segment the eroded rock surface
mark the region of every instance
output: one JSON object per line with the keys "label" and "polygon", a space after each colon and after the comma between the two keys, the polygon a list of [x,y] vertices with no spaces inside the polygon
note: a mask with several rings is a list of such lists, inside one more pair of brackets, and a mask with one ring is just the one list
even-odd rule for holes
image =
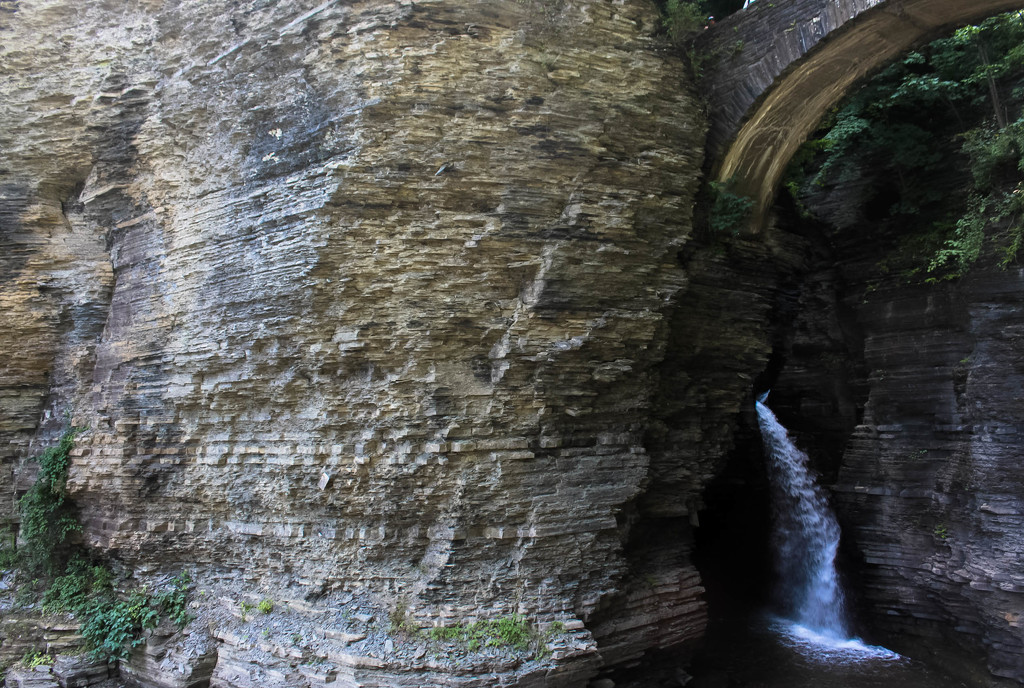
{"label": "eroded rock surface", "polygon": [[1017,265],[1001,270],[991,246],[967,274],[956,280],[925,284],[918,270],[929,257],[902,239],[900,223],[870,221],[861,210],[864,179],[819,190],[810,200],[815,210],[830,222],[819,239],[831,248],[801,291],[807,309],[798,321],[805,325],[778,380],[779,394],[791,396],[791,419],[821,439],[845,425],[852,431],[840,461],[836,455],[826,461],[857,582],[853,593],[867,623],[892,647],[961,671],[982,659],[993,676],[1024,682],[1024,634],[1018,621],[1024,610],[1024,578],[1021,569],[1024,485],[1018,459],[1024,439],[1019,401],[1023,384],[1020,299],[1024,274]]}
{"label": "eroded rock surface", "polygon": [[[86,540],[140,573],[188,568],[209,579],[309,600],[351,591],[374,595],[382,610],[402,605],[421,626],[519,612],[538,618],[586,621],[626,574],[620,513],[642,490],[650,464],[643,440],[667,333],[666,314],[686,279],[675,255],[688,238],[691,204],[702,153],[703,124],[679,60],[658,46],[656,7],[643,1],[466,2],[452,0],[339,2],[40,2],[4,2],[0,10],[0,57],[6,77],[0,107],[0,227],[4,244],[0,285],[7,362],[0,376],[3,515],[13,519],[16,488],[33,478],[24,458],[57,431],[66,412],[80,427],[70,486],[83,515]],[[690,613],[699,587],[683,565],[667,575],[689,593],[678,597],[680,619]],[[576,686],[600,663],[593,639],[570,658],[589,668],[562,682]],[[678,625],[661,643],[686,640],[701,632],[699,623]],[[350,685],[375,685],[372,668],[362,667]],[[250,685],[224,673],[218,685]]]}
{"label": "eroded rock surface", "polygon": [[1024,548],[1024,486],[1018,460],[1022,443],[1020,400],[1024,377],[1020,362],[1021,345],[1019,299],[1024,282],[1022,271],[981,267],[953,287],[886,290],[862,309],[868,328],[864,354],[871,371],[871,393],[864,417],[850,441],[837,487],[841,505],[865,561],[865,597],[878,624],[903,642],[923,644],[933,640],[982,652],[992,673],[1024,683],[1024,633],[1018,621],[1024,610],[1024,577],[1021,558]]}

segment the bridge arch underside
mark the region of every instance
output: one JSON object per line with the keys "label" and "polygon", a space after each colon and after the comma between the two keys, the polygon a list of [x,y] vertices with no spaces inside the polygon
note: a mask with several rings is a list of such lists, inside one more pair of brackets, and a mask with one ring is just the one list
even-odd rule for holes
{"label": "bridge arch underside", "polygon": [[734,192],[755,199],[754,227],[760,227],[765,220],[786,167],[798,148],[814,131],[824,116],[857,82],[917,44],[936,38],[957,28],[1002,12],[1022,8],[1022,0],[903,0],[878,4],[836,30],[807,54],[788,67],[753,105],[736,135],[728,145],[714,176],[720,181],[733,180]]}

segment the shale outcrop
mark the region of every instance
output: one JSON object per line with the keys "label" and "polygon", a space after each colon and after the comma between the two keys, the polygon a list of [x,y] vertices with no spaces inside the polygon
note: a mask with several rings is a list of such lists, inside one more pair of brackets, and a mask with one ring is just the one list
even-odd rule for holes
{"label": "shale outcrop", "polygon": [[[1021,270],[984,265],[957,283],[913,286],[879,268],[880,252],[899,231],[846,215],[849,204],[822,191],[815,204],[833,226],[694,240],[692,214],[703,161],[705,118],[689,83],[693,73],[663,39],[657,7],[646,0],[309,0],[0,1],[0,305],[4,362],[0,369],[0,528],[19,527],[17,499],[35,480],[35,456],[70,424],[78,428],[68,488],[83,523],[82,541],[130,584],[161,586],[184,569],[194,582],[186,627],[157,626],[114,674],[82,660],[15,675],[14,681],[184,687],[580,686],[616,668],[631,672],[653,648],[671,648],[680,662],[708,624],[703,582],[693,560],[723,526],[730,485],[707,489],[735,445],[755,461],[751,390],[771,380],[780,418],[816,445],[837,500],[871,624],[906,645],[952,644],[987,659],[992,674],[1024,682],[1021,442]],[[37,647],[62,653],[81,644],[74,619],[40,620],[31,598],[15,599],[6,573],[0,577],[0,663]],[[466,643],[452,629],[500,621],[529,624],[529,644]],[[734,559],[703,567],[704,576],[741,571],[754,557],[729,542]],[[739,479],[755,494],[756,468]],[[760,535],[765,518],[738,526]]]}
{"label": "shale outcrop", "polygon": [[[633,629],[668,619],[655,642],[674,645],[699,636],[704,623],[699,580],[689,560],[674,553],[658,566],[655,585],[626,590],[630,510],[651,480],[645,436],[669,329],[667,316],[688,280],[676,255],[687,242],[705,129],[682,63],[658,38],[658,12],[651,2],[393,0],[354,2],[0,2],[0,57],[5,79],[0,100],[0,237],[0,304],[7,361],[0,375],[0,517],[17,522],[16,496],[34,477],[27,461],[69,421],[80,428],[68,485],[83,517],[85,542],[140,577],[186,569],[206,585],[347,612],[372,627],[397,612],[419,628],[518,614],[566,628],[573,641],[528,671],[521,660],[490,665],[492,685],[581,685],[602,665],[601,646],[616,647],[609,659],[637,657],[655,640]],[[290,669],[258,678],[242,634],[227,628],[216,635],[226,662],[213,672],[215,686],[319,685],[326,675],[298,670],[305,657],[278,656]],[[417,668],[384,643],[346,654],[343,686],[382,685]],[[598,609],[630,596],[596,640],[587,625]],[[414,685],[448,685],[459,672],[441,660]],[[174,684],[150,671],[143,657],[131,676],[144,684]],[[659,496],[660,512],[686,511]],[[674,498],[685,504],[698,475]],[[182,669],[181,686],[198,679]]]}
{"label": "shale outcrop", "polygon": [[[962,671],[982,658],[992,676],[1024,683],[1024,633],[1019,622],[1024,609],[1024,578],[1021,574],[1024,487],[1018,461],[1024,440],[1020,401],[1022,388],[1020,299],[1024,273],[1016,263],[1002,269],[991,245],[965,275],[955,280],[926,282],[921,267],[929,258],[919,244],[908,240],[898,220],[878,221],[865,215],[864,189],[871,170],[837,185],[829,184],[804,200],[826,221],[809,234],[819,250],[797,294],[801,306],[775,388],[778,396],[834,488],[860,619],[892,648]],[[953,174],[941,183],[957,184]]]}
{"label": "shale outcrop", "polygon": [[1024,682],[1024,633],[1018,621],[1024,610],[1024,577],[1021,566],[1024,508],[1019,456],[1024,441],[1019,403],[1022,386],[1019,295],[1024,284],[1024,275],[1019,268],[1003,271],[991,266],[978,268],[954,286],[922,289],[884,288],[869,296],[862,310],[866,327],[865,359],[871,370],[871,392],[863,418],[850,440],[837,486],[839,502],[864,559],[864,594],[874,622],[908,647],[930,643],[967,647],[969,653],[982,653],[992,674]]}

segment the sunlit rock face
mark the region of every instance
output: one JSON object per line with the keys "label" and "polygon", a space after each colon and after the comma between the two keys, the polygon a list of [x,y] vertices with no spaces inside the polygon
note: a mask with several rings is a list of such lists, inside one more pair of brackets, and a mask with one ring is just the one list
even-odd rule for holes
{"label": "sunlit rock face", "polygon": [[82,512],[86,540],[136,570],[192,570],[297,597],[347,590],[404,600],[421,621],[514,613],[585,620],[624,574],[623,533],[615,517],[640,493],[649,462],[642,442],[666,333],[665,316],[686,280],[676,255],[689,236],[690,210],[702,153],[703,124],[680,61],[658,44],[656,7],[642,0],[592,1],[157,2],[9,2],[0,7],[0,55],[5,75],[0,110],[3,345],[9,359],[0,374],[3,510],[13,516],[16,486],[32,479],[23,459],[58,431],[65,413],[83,428],[75,452],[70,489]]}

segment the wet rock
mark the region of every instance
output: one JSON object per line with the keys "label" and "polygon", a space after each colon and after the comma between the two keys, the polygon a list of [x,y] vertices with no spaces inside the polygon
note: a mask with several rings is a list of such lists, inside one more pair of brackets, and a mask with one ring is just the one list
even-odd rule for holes
{"label": "wet rock", "polygon": [[[946,665],[960,674],[971,669],[980,657],[995,676],[1024,682],[1024,634],[1012,621],[1024,609],[1024,578],[1021,577],[1024,478],[1016,466],[1024,438],[1019,403],[1024,377],[1019,365],[1022,323],[1018,300],[1023,283],[1021,271],[996,267],[997,256],[985,254],[964,278],[930,285],[887,269],[883,260],[906,261],[885,239],[900,235],[897,223],[869,224],[857,213],[864,180],[821,191],[810,200],[819,214],[831,221],[827,232],[832,266],[816,288],[822,305],[808,310],[805,322],[834,322],[837,310],[853,317],[845,333],[834,327],[830,337],[822,330],[807,339],[818,342],[793,355],[783,375],[791,392],[802,385],[802,391],[792,396],[811,402],[811,380],[829,376],[824,359],[805,355],[809,351],[840,350],[843,341],[852,354],[833,377],[846,378],[829,392],[825,385],[817,384],[812,402],[801,408],[817,409],[802,420],[806,427],[824,427],[843,415],[852,430],[840,463],[829,461],[837,469],[833,486],[845,540],[850,544],[848,559],[855,573],[860,604],[871,625],[896,649]],[[820,422],[833,409],[833,420]]]}
{"label": "wet rock", "polygon": [[60,655],[55,658],[52,669],[54,675],[62,688],[81,688],[101,683],[111,677],[112,666],[106,662],[96,662],[83,653],[75,655]]}
{"label": "wet rock", "polygon": [[5,678],[5,685],[11,688],[61,688],[52,671],[50,666],[40,666],[33,669],[23,668],[15,668],[8,671]]}

